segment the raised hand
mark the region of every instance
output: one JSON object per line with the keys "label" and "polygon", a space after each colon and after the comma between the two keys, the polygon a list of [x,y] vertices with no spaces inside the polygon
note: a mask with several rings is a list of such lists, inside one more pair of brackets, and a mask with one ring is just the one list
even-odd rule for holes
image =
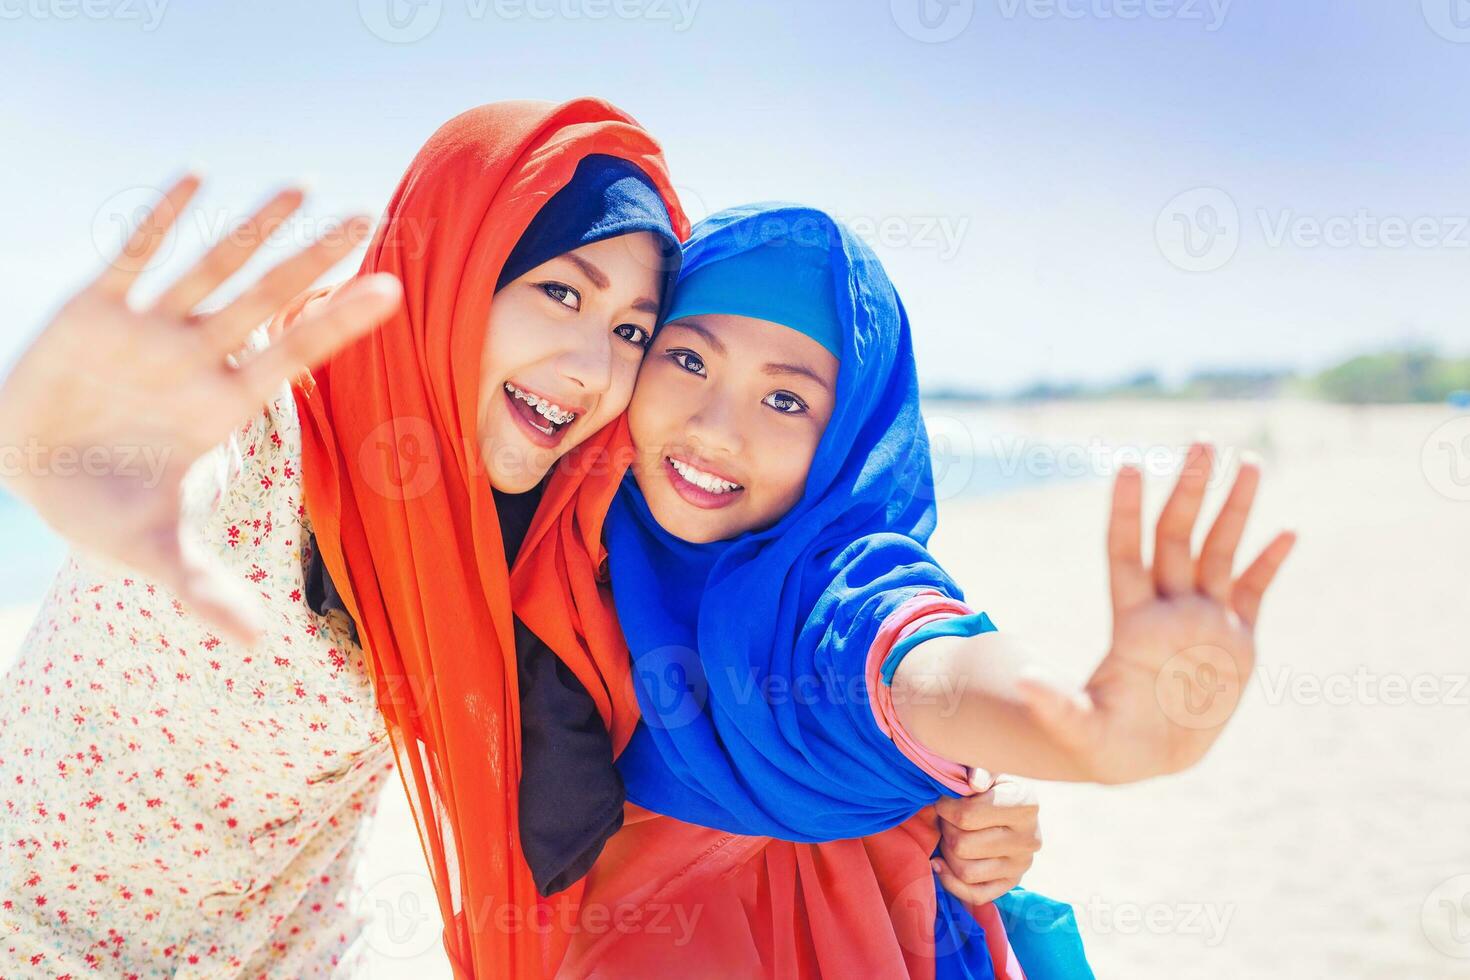
{"label": "raised hand", "polygon": [[1204,756],[1234,712],[1256,662],[1254,627],[1264,594],[1295,541],[1293,532],[1280,532],[1239,577],[1232,577],[1234,557],[1259,481],[1259,465],[1245,462],[1196,559],[1190,541],[1213,463],[1213,449],[1200,442],[1191,446],[1181,475],[1158,520],[1153,567],[1143,564],[1141,544],[1141,475],[1136,468],[1124,467],[1116,478],[1108,536],[1113,623],[1111,648],[1080,695],[1069,695],[1037,680],[1025,680],[1019,686],[1035,717],[1057,743],[1075,756],[1086,779],[1105,783],[1126,782],[1186,769]]}
{"label": "raised hand", "polygon": [[369,229],[364,217],[348,219],[340,233],[318,241],[258,277],[235,299],[210,315],[194,316],[195,308],[247,262],[270,233],[300,206],[303,194],[292,188],[276,195],[145,307],[134,309],[127,294],[201,183],[192,175],[179,180],[141,222],[119,256],[101,275],[69,300],[20,359],[0,390],[0,445],[27,464],[5,475],[5,487],[30,504],[51,526],[77,546],[124,563],[164,585],[229,636],[249,643],[255,634],[253,601],[181,530],[180,483],[189,466],[263,405],[282,383],[388,318],[401,302],[401,286],[391,275],[359,278],[301,317],[297,325],[251,359],[237,365],[233,358],[253,330],[354,248]]}

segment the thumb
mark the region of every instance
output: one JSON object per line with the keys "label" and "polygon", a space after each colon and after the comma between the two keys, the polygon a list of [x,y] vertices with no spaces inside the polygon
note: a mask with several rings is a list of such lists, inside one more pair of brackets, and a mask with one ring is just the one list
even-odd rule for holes
{"label": "thumb", "polygon": [[992,789],[996,781],[995,775],[983,768],[969,768],[968,785],[978,794],[982,794]]}
{"label": "thumb", "polygon": [[259,640],[262,630],[260,624],[262,617],[258,601],[246,596],[241,588],[220,569],[208,569],[187,575],[176,590],[181,601],[203,620],[216,629],[232,642],[251,648]]}
{"label": "thumb", "polygon": [[1043,678],[1034,675],[1020,678],[1017,683],[1018,694],[1035,719],[1066,747],[1084,746],[1088,738],[1088,725],[1095,713],[1095,706],[1086,693],[1079,691],[1064,691]]}
{"label": "thumb", "polygon": [[178,523],[156,533],[153,574],[199,617],[231,641],[248,647],[256,644],[262,630],[263,611],[257,598],[216,560],[205,554],[202,546],[184,533]]}

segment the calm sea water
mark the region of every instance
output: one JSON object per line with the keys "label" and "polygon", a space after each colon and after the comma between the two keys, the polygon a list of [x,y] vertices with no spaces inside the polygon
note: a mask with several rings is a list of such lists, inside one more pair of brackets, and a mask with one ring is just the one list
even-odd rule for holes
{"label": "calm sea water", "polygon": [[[1069,478],[1033,467],[1021,466],[993,451],[994,423],[983,410],[957,412],[947,408],[942,418],[931,418],[929,424],[936,492],[942,516],[945,500],[990,496]],[[33,602],[42,598],[66,554],[65,544],[26,507],[0,491],[0,606]]]}
{"label": "calm sea water", "polygon": [[7,495],[0,493],[0,553],[0,605],[34,602],[43,596],[66,553],[65,544],[30,509]]}

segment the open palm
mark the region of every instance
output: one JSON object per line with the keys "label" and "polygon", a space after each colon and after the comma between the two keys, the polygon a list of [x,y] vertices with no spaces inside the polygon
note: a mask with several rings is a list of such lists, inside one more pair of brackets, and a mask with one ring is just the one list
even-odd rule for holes
{"label": "open palm", "polygon": [[364,277],[343,288],[267,348],[240,365],[235,358],[251,331],[350,251],[367,232],[366,219],[348,220],[342,234],[318,241],[258,277],[231,303],[207,315],[194,315],[194,309],[251,257],[270,233],[302,204],[299,190],[281,191],[141,310],[128,304],[128,294],[200,183],[190,175],[178,181],[139,225],[117,260],[65,304],[21,358],[0,390],[0,446],[19,448],[27,464],[6,475],[6,485],[75,545],[121,562],[169,588],[219,628],[237,639],[253,640],[253,605],[181,529],[180,484],[189,466],[263,405],[284,382],[388,317],[400,301],[400,285],[389,276]]}
{"label": "open palm", "polygon": [[1153,567],[1143,564],[1141,544],[1141,474],[1133,467],[1122,468],[1115,482],[1108,541],[1113,621],[1111,648],[1080,695],[1070,696],[1040,681],[1024,681],[1023,692],[1040,722],[1079,759],[1081,770],[1098,783],[1126,782],[1185,769],[1202,759],[1234,712],[1256,662],[1254,627],[1264,593],[1296,540],[1293,532],[1280,532],[1239,577],[1232,576],[1235,553],[1259,483],[1259,465],[1245,462],[1197,557],[1190,542],[1214,460],[1211,446],[1198,442],[1190,447],[1183,471],[1158,520]]}

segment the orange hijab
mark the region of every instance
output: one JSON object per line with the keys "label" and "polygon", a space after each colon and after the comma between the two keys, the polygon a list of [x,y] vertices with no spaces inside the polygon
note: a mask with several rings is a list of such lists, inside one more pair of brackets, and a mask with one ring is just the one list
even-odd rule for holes
{"label": "orange hijab", "polygon": [[[659,190],[680,238],[688,234],[657,143],[628,116],[601,100],[579,99],[563,104],[508,102],[478,107],[450,120],[431,137],[403,175],[362,264],[360,273],[393,272],[404,285],[404,308],[378,330],[337,353],[294,389],[302,424],[304,497],[324,562],[357,626],[445,920],[444,946],[458,978],[537,978],[554,969],[566,942],[559,908],[578,899],[578,888],[544,901],[539,897],[519,845],[520,716],[509,574],[491,489],[476,443],[482,345],[499,270],[540,206],[570,180],[581,158],[595,153],[622,158],[640,167]],[[637,718],[627,680],[627,655],[587,649],[566,659],[595,697],[620,748]],[[563,468],[549,486],[539,514],[575,520],[575,496],[610,497],[620,475],[607,469]],[[627,429],[620,418],[585,443],[593,457],[627,450]],[[277,318],[280,327],[299,314],[307,296]]]}

